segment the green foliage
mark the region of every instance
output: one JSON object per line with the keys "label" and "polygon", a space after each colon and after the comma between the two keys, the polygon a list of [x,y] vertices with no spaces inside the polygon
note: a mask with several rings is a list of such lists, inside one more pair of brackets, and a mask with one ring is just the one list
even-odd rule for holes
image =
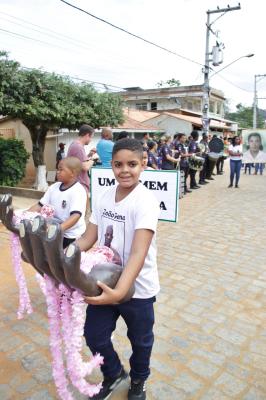
{"label": "green foliage", "polygon": [[[251,107],[246,107],[239,103],[236,107],[237,111],[235,112],[226,112],[225,114],[225,118],[231,120],[236,121],[238,124],[240,128],[244,128],[248,129],[253,127],[253,108]],[[264,120],[263,111],[261,110],[257,110],[257,127],[260,128],[264,128]]]}
{"label": "green foliage", "polygon": [[0,114],[21,119],[30,131],[33,147],[33,159],[36,167],[43,162],[43,154],[46,135],[49,129],[58,129],[62,128],[77,129],[84,123],[88,123],[94,127],[104,126],[108,125],[113,126],[123,121],[122,102],[121,98],[117,95],[106,93],[99,93],[90,85],[86,83],[76,83],[69,78],[57,74],[44,72],[36,69],[22,69],[20,65],[15,61],[9,60],[6,52],[0,52]]}
{"label": "green foliage", "polygon": [[14,186],[25,176],[26,164],[29,157],[30,156],[25,149],[23,141],[15,139],[6,139],[0,138],[0,185],[7,186]]}
{"label": "green foliage", "polygon": [[176,78],[172,78],[166,81],[161,81],[156,84],[156,86],[160,88],[165,87],[179,87],[180,85],[180,81],[175,79]]}

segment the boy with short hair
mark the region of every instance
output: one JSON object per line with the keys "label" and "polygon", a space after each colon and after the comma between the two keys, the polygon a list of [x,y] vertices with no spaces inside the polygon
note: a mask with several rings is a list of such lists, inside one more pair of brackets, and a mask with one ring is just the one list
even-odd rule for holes
{"label": "boy with short hair", "polygon": [[63,246],[64,248],[81,236],[86,231],[85,214],[87,197],[85,189],[78,181],[78,176],[82,168],[82,165],[79,159],[75,157],[68,157],[60,160],[57,172],[57,182],[50,186],[39,202],[30,207],[28,211],[39,212],[44,205],[49,205],[53,206],[55,210],[54,217],[59,220],[62,229],[64,233]]}
{"label": "boy with short hair", "polygon": [[[131,383],[128,395],[128,400],[146,400],[145,383],[150,373],[150,359],[154,338],[153,332],[154,316],[153,304],[156,296],[160,289],[157,269],[156,256],[155,234],[160,210],[158,202],[152,193],[139,182],[140,174],[143,170],[143,151],[142,144],[135,139],[126,138],[116,142],[113,149],[112,158],[112,168],[119,186],[114,186],[104,193],[97,204],[97,209],[93,210],[86,232],[77,242],[82,251],[87,250],[92,247],[97,240],[99,245],[104,245],[107,230],[112,226],[112,247],[119,255],[124,269],[116,286],[113,290],[101,282],[97,283],[103,291],[99,297],[84,297],[88,304],[84,333],[88,345],[93,354],[100,353],[104,358],[104,363],[101,368],[104,376],[103,386],[99,394],[91,398],[95,400],[107,399],[118,384],[128,376],[123,367],[118,356],[113,347],[111,336],[115,328],[117,320],[121,315],[127,326],[127,332],[132,348],[132,354],[130,358],[130,371]],[[132,299],[122,304],[118,304],[125,296],[135,281],[135,293]]]}

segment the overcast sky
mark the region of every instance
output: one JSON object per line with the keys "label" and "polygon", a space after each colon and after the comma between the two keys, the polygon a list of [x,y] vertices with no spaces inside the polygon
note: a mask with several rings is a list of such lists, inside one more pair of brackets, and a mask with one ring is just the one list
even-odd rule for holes
{"label": "overcast sky", "polygon": [[[139,86],[143,88],[154,88],[159,81],[174,78],[180,80],[181,85],[203,84],[202,64],[204,64],[207,11],[227,7],[228,3],[231,7],[238,6],[238,1],[229,2],[216,0],[68,0],[73,4],[132,33],[168,49],[190,60],[170,54],[149,44],[145,43],[63,3],[59,0],[0,0],[0,31],[1,49],[9,51],[10,57],[20,62],[23,66],[39,68],[123,88],[133,86]],[[217,71],[233,61],[250,53],[256,54],[251,58],[242,58],[210,79],[211,86],[221,90],[229,100],[232,111],[238,102],[248,106],[252,106],[254,94],[254,75],[266,74],[265,39],[266,2],[262,0],[241,0],[241,10],[228,12],[211,25],[214,32],[219,31],[219,40],[225,44],[223,64],[213,68]],[[257,77],[258,97],[266,97],[266,78]],[[210,41],[210,50],[215,43],[216,37],[211,34]],[[266,100],[261,99],[258,106],[266,109]],[[211,14],[212,22],[222,14]]]}

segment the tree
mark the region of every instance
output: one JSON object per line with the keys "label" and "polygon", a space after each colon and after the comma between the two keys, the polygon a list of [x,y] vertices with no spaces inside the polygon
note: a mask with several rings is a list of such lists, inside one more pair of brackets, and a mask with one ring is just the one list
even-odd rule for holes
{"label": "tree", "polygon": [[156,84],[158,88],[167,87],[179,87],[180,85],[180,81],[173,78],[170,79],[166,81],[161,81]]}
{"label": "tree", "polygon": [[[228,110],[225,114],[225,118],[228,119],[235,121],[238,123],[239,127],[249,129],[253,127],[253,108],[251,107],[246,107],[239,103],[236,107],[237,111],[235,112],[228,112]],[[257,117],[257,127],[260,128],[264,128],[265,123],[264,122],[265,119],[263,114],[263,110],[258,110]]]}
{"label": "tree", "polygon": [[9,60],[6,52],[0,52],[0,114],[21,119],[24,124],[29,130],[31,137],[33,147],[32,154],[35,167],[44,166],[44,151],[46,134],[50,130],[57,130],[61,128],[76,129],[83,123],[88,123],[95,127],[106,125],[113,126],[123,121],[122,100],[118,95],[107,93],[99,93],[90,85],[86,83],[75,83],[69,77],[65,77],[54,73],[50,73],[35,69],[23,69],[17,61]]}

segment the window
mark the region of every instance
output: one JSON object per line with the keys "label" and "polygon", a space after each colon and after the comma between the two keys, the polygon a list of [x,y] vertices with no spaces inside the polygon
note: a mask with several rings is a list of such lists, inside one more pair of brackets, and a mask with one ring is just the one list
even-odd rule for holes
{"label": "window", "polygon": [[147,110],[147,103],[136,103],[136,109],[141,110]]}
{"label": "window", "polygon": [[157,110],[157,102],[151,102],[151,110]]}

